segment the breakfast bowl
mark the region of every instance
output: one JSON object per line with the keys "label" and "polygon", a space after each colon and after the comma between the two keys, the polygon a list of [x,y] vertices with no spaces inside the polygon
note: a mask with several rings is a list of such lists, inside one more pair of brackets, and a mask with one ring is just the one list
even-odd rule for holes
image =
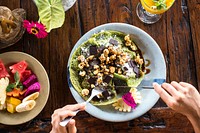
{"label": "breakfast bowl", "polygon": [[[8,89],[14,89],[16,88],[9,88],[7,85],[6,91],[6,95],[5,108],[0,110],[0,122],[1,124],[10,125],[17,125],[22,124],[31,120],[37,116],[42,110],[44,108],[49,96],[50,87],[48,75],[47,75],[46,71],[40,62],[36,59],[30,55],[22,52],[13,51],[11,52],[7,52],[0,54],[1,66],[1,68],[5,68],[7,71],[6,77],[0,79],[9,79],[9,85],[13,84],[13,83],[13,79],[14,81],[19,80],[19,82],[14,82],[16,84],[20,85],[15,87],[19,90],[22,88],[25,92],[22,96],[22,93],[18,94],[18,96],[11,93],[11,92],[14,92]],[[20,74],[20,71],[24,64],[26,64],[26,73],[24,73]],[[15,64],[19,63],[20,61],[21,63],[20,65],[18,64],[19,68],[18,70],[15,65]],[[30,77],[34,77],[35,74],[35,78],[34,81],[29,79]],[[41,90],[33,90],[33,84],[35,89],[38,88]],[[32,90],[27,91],[32,85]],[[14,75],[13,72],[14,70],[17,70]],[[16,104],[19,100],[19,104],[17,106]],[[31,82],[27,83],[28,79]],[[23,83],[21,80],[23,76]],[[18,87],[22,85],[24,87]],[[1,72],[1,77],[2,75],[2,70]],[[9,106],[11,105],[11,102],[13,106]],[[14,79],[10,78],[14,77]],[[21,85],[19,84],[20,82],[21,82]],[[37,94],[37,96],[35,95],[33,94]],[[29,78],[27,76],[29,75]],[[27,78],[25,79],[26,76]],[[25,107],[27,108],[22,108]]]}
{"label": "breakfast bowl", "polygon": [[[159,96],[153,89],[137,89],[138,85],[142,86],[142,81],[150,81],[154,79],[166,79],[166,67],[164,58],[161,50],[153,38],[140,28],[128,24],[120,23],[108,23],[92,29],[82,36],[75,45],[71,52],[68,62],[68,82],[70,90],[73,96],[78,103],[84,102],[89,96],[92,88],[98,88],[106,90],[108,93],[95,97],[90,103],[86,105],[86,111],[93,116],[102,120],[114,122],[119,122],[128,121],[139,117],[151,109],[155,105],[159,98]],[[131,108],[126,105],[129,105],[126,99],[131,100],[123,95],[131,93],[131,96],[136,95],[137,98],[133,100],[137,106],[134,106],[130,104]],[[122,80],[125,81],[125,85],[129,87],[130,91],[123,89],[122,93],[117,93],[120,91],[115,88],[118,87],[124,87],[124,81],[122,84]],[[91,67],[91,60],[99,63],[97,63]],[[113,54],[117,58],[111,60]],[[120,80],[114,81],[116,77]],[[116,55],[111,51],[116,51]],[[114,73],[110,68],[114,68]],[[100,50],[103,45],[104,49]],[[119,61],[123,63],[115,63]],[[110,86],[115,85],[111,89]],[[99,80],[99,77],[104,80]],[[109,70],[105,69],[109,67]],[[108,78],[110,82],[107,82]],[[108,52],[106,56],[106,51]],[[112,61],[107,61],[106,59]],[[152,88],[152,83],[150,85]]]}

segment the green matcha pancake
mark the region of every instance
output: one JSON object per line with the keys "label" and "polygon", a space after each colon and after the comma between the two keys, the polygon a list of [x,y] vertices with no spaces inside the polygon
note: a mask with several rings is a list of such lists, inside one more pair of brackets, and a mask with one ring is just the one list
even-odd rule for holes
{"label": "green matcha pancake", "polygon": [[[122,95],[130,90],[130,87],[134,87],[138,86],[144,77],[145,73],[145,69],[144,60],[141,52],[139,48],[134,42],[134,40],[131,40],[130,36],[124,33],[116,31],[106,30],[107,31],[102,31],[93,35],[86,41],[78,47],[72,55],[70,62],[69,73],[70,71],[70,80],[73,86],[83,99],[87,100],[91,96],[91,91],[94,87],[98,89],[102,89],[105,91],[100,95],[94,97],[91,103],[95,105],[106,105],[111,104],[117,101]],[[115,86],[128,86],[126,87],[117,87]]]}

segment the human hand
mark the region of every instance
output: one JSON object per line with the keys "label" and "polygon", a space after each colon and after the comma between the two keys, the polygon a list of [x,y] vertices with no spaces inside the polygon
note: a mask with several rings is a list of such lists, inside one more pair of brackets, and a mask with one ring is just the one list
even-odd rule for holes
{"label": "human hand", "polygon": [[193,126],[196,133],[200,133],[200,95],[196,88],[190,84],[183,82],[178,83],[174,81],[170,83],[172,84],[167,83],[163,83],[162,86],[161,86],[156,83],[153,84],[155,91],[159,94],[162,99],[169,107],[178,112],[186,116],[190,121]]}
{"label": "human hand", "polygon": [[75,125],[75,121],[74,119],[70,120],[70,121],[67,125],[66,127],[61,127],[59,123],[63,120],[69,116],[74,116],[77,114],[73,111],[79,110],[77,109],[81,110],[85,110],[85,103],[80,103],[82,104],[67,105],[62,108],[60,108],[54,111],[54,112],[51,117],[52,118],[51,122],[52,126],[52,129],[50,133],[76,133],[77,130]]}
{"label": "human hand", "polygon": [[172,84],[167,83],[163,83],[162,86],[161,86],[156,83],[153,84],[154,87],[156,92],[159,94],[162,99],[168,106],[174,110],[179,112],[183,114],[184,115],[188,116],[194,113],[198,113],[199,117],[200,115],[198,110],[200,106],[200,95],[195,87],[188,83],[182,82],[178,83],[174,81],[170,83]]}

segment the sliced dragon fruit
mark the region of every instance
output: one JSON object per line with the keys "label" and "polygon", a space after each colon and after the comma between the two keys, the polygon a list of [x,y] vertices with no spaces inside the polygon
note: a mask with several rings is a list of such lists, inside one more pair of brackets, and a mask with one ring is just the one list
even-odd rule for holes
{"label": "sliced dragon fruit", "polygon": [[27,79],[23,82],[23,85],[27,88],[34,83],[37,82],[37,78],[36,75],[32,74],[34,75],[32,75]]}
{"label": "sliced dragon fruit", "polygon": [[37,82],[35,83],[28,87],[28,88],[24,96],[26,97],[27,96],[35,92],[39,92],[40,90],[40,84],[41,83]]}
{"label": "sliced dragon fruit", "polygon": [[135,102],[135,101],[130,92],[127,93],[122,96],[123,101],[128,105],[132,107],[130,108],[134,108],[134,110],[137,105]]}
{"label": "sliced dragon fruit", "polygon": [[23,82],[29,78],[31,76],[32,72],[31,70],[25,70],[21,75],[20,79],[21,81],[22,82]]}

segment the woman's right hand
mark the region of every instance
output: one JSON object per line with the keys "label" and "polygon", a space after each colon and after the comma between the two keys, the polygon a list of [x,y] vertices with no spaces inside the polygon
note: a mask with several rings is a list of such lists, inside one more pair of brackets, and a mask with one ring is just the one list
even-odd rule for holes
{"label": "woman's right hand", "polygon": [[153,84],[155,91],[159,94],[162,99],[169,107],[178,112],[186,116],[191,122],[194,128],[196,133],[200,133],[200,95],[196,88],[190,84],[188,83],[182,82],[178,83],[174,81],[170,83],[172,84],[167,83],[163,83],[161,86],[156,83]]}

